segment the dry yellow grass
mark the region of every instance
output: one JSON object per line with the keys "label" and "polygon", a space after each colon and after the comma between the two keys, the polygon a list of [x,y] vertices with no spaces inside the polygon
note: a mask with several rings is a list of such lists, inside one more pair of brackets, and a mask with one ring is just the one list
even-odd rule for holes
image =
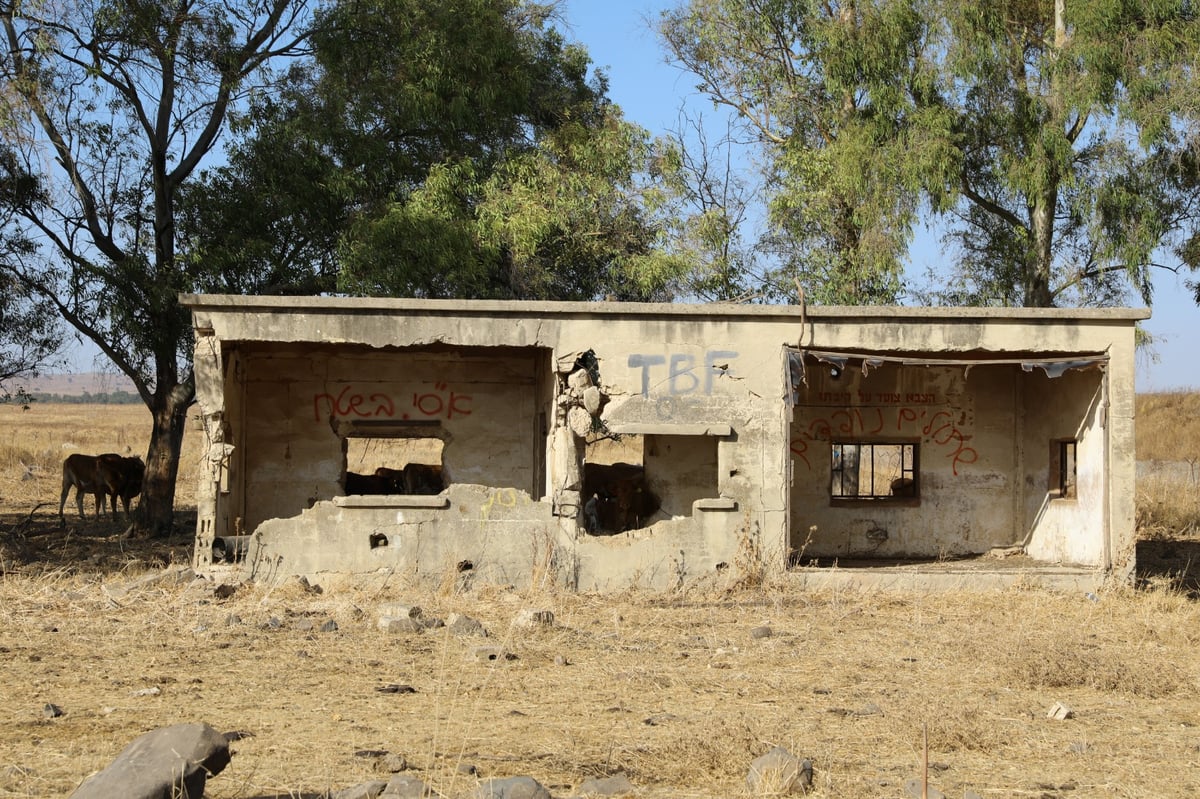
{"label": "dry yellow grass", "polygon": [[[906,781],[921,777],[922,728],[928,727],[932,784],[952,798],[972,789],[984,797],[1191,797],[1200,792],[1200,608],[1169,574],[1151,575],[1151,588],[1114,588],[1096,599],[1031,590],[949,594],[798,593],[780,575],[769,575],[752,591],[598,597],[523,586],[427,591],[383,575],[309,594],[295,587],[242,586],[230,599],[217,600],[210,585],[149,585],[124,592],[149,567],[188,560],[188,534],[166,542],[126,542],[115,525],[72,522],[59,531],[56,506],[29,515],[34,504],[58,499],[58,474],[22,480],[28,464],[56,473],[67,437],[86,450],[114,449],[141,428],[104,429],[118,414],[102,408],[66,424],[46,405],[39,416],[0,414],[0,653],[0,797],[64,796],[139,733],[165,724],[197,720],[250,735],[235,743],[233,764],[208,784],[211,799],[317,795],[381,776],[367,750],[402,752],[418,775],[450,797],[463,794],[475,781],[457,771],[460,762],[475,765],[483,777],[529,774],[564,798],[588,777],[624,771],[647,798],[741,796],[750,760],[778,744],[815,763],[814,797],[901,797]],[[398,635],[378,631],[374,610],[382,600],[420,604],[431,617],[463,612],[486,623],[492,639],[459,638],[443,630]],[[551,608],[559,622],[551,629],[519,630],[511,622],[522,608]],[[471,650],[487,642],[517,654],[512,661],[476,661]],[[1066,721],[1045,716],[1056,701],[1073,708]],[[389,682],[411,685],[416,693],[380,693]],[[44,704],[58,704],[66,715],[45,719]],[[774,635],[755,640],[752,628],[769,624]],[[316,631],[328,618],[338,622],[336,632]]]}

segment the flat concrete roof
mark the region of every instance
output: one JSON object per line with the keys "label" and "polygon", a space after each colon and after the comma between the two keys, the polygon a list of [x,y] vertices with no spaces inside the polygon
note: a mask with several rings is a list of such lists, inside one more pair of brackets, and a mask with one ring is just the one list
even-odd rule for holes
{"label": "flat concrete roof", "polygon": [[307,296],[264,296],[209,294],[180,294],[179,303],[192,309],[279,313],[335,314],[419,313],[430,315],[507,315],[527,317],[571,316],[720,317],[809,319],[870,319],[1058,321],[1070,320],[1105,323],[1133,322],[1150,318],[1149,308],[1058,308],[865,306],[816,306],[716,303],[565,302],[502,300],[465,300]]}

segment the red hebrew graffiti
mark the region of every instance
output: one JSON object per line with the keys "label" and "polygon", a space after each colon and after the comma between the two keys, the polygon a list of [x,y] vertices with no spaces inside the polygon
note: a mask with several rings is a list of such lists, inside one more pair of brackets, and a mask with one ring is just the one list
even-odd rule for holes
{"label": "red hebrew graffiti", "polygon": [[[924,442],[940,448],[951,462],[954,475],[959,475],[959,467],[977,462],[979,453],[967,444],[967,438],[960,429],[949,411],[905,406],[892,408],[871,408],[839,409],[824,417],[814,418],[801,434],[790,441],[790,451],[811,470],[812,466],[807,456],[809,441],[830,441],[837,437],[866,436],[877,435],[889,427],[888,420],[894,415],[896,432],[922,436]],[[907,394],[921,401],[934,395]]]}
{"label": "red hebrew graffiti", "polygon": [[321,413],[323,406],[327,411],[327,418],[360,417],[393,416],[395,412],[394,402],[387,394],[375,393],[367,395],[352,392],[352,386],[346,386],[336,397],[327,393],[316,394],[313,399],[315,420],[319,421],[323,418]]}
{"label": "red hebrew graffiti", "polygon": [[473,395],[449,390],[447,384],[438,382],[430,392],[412,392],[411,408],[399,411],[390,395],[378,392],[368,393],[356,393],[353,386],[346,386],[336,395],[329,393],[319,393],[313,395],[314,420],[318,422],[330,418],[394,418],[409,419],[415,417],[449,419],[472,415]]}
{"label": "red hebrew graffiti", "polygon": [[435,391],[422,394],[412,393],[412,407],[420,415],[431,418],[439,418],[452,419],[456,416],[466,416],[472,413],[471,405],[472,396],[464,394],[459,394],[453,391],[446,392],[447,387],[446,383],[439,383],[435,385]]}

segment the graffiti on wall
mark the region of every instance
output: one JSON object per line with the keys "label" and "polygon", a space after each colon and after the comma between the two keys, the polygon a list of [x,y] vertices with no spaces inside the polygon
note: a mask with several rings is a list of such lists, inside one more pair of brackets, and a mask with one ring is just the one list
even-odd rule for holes
{"label": "graffiti on wall", "polygon": [[652,383],[657,388],[665,383],[667,395],[675,396],[699,393],[712,395],[715,375],[730,374],[729,361],[737,358],[739,353],[727,350],[709,350],[704,354],[703,365],[697,375],[697,357],[689,353],[655,354],[629,354],[628,365],[631,369],[641,369],[641,395],[649,398]]}
{"label": "graffiti on wall", "polygon": [[[960,467],[974,463],[979,459],[977,451],[968,445],[966,436],[950,411],[911,404],[902,404],[892,407],[872,407],[844,408],[813,418],[805,429],[790,441],[790,451],[811,470],[812,464],[809,459],[809,443],[815,441],[831,441],[837,438],[891,435],[920,436],[923,442],[934,446],[943,456],[951,461],[953,474],[958,476]],[[907,395],[907,397],[920,396],[933,398],[933,394]],[[900,393],[879,396],[900,397]]]}
{"label": "graffiti on wall", "polygon": [[532,500],[527,494],[514,488],[490,489],[487,501],[482,505],[480,511],[481,521],[485,522],[489,520],[493,508],[507,509],[516,507],[518,504],[525,505],[531,504]]}
{"label": "graffiti on wall", "polygon": [[411,392],[411,399],[406,391],[398,404],[394,396],[385,392],[356,390],[353,385],[348,385],[335,395],[331,393],[317,393],[313,395],[314,420],[319,422],[327,418],[378,418],[407,420],[412,419],[451,419],[471,415],[473,399],[472,395],[451,390],[446,383],[439,382],[434,385],[432,390]]}

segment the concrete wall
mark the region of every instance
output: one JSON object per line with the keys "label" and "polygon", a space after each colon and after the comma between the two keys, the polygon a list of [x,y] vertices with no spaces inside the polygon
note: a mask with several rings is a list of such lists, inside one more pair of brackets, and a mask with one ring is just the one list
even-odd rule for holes
{"label": "concrete wall", "polygon": [[[1105,373],[1100,368],[1069,372],[1052,380],[1041,368],[1026,373],[1019,365],[926,366],[889,363],[866,374],[852,368],[839,375],[826,363],[813,366],[795,409],[790,447],[794,456],[792,523],[794,545],[808,558],[933,558],[983,554],[994,548],[1023,547],[1029,555],[1043,561],[1100,567],[1104,562],[1105,501],[1107,494],[1105,434],[1098,421]],[[920,447],[919,499],[845,501],[830,497],[831,441],[912,442]],[[1078,493],[1064,500],[1051,493],[1051,448],[1063,439],[1077,440]]]}
{"label": "concrete wall", "polygon": [[[1113,447],[1132,436],[1132,330],[1139,311],[1100,312],[793,308],[314,299],[183,297],[194,313],[201,431],[209,440],[202,468],[196,566],[259,575],[394,570],[437,581],[469,562],[476,578],[509,582],[549,578],[583,590],[613,590],[635,584],[665,588],[736,567],[784,568],[790,549],[821,557],[968,554],[1021,541],[1045,559],[1100,565],[1132,540],[1132,454]],[[453,484],[438,497],[339,497],[347,434],[379,422],[415,426],[445,442],[441,457]],[[642,462],[664,506],[649,526],[614,535],[590,535],[581,526],[581,468],[587,440],[605,432],[642,437]],[[830,442],[847,436],[919,442],[921,497],[913,502],[830,504],[828,476]],[[800,347],[1006,361],[979,365],[885,365],[866,374],[812,369],[792,408],[787,352]],[[1047,438],[1073,426],[1080,434],[1081,494],[1073,510],[1044,502]],[[1052,380],[1024,372],[1004,355],[1078,354],[1114,360],[1104,372]],[[235,564],[212,563],[214,539],[235,539],[243,555]],[[590,351],[600,372],[594,389],[579,368]]]}

